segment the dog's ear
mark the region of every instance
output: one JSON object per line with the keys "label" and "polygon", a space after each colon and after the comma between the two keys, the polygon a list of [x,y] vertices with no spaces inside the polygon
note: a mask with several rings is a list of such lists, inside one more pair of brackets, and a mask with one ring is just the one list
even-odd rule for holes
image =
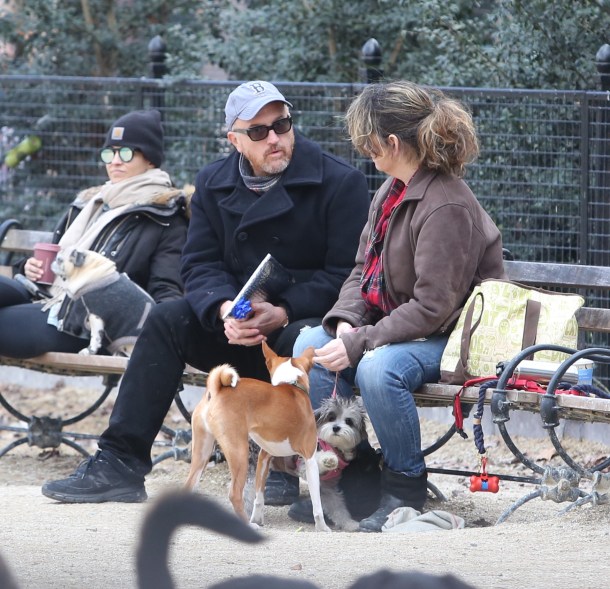
{"label": "dog's ear", "polygon": [[277,357],[277,355],[266,342],[267,341],[263,341],[261,345],[262,345],[262,351],[264,356],[267,361],[269,361]]}
{"label": "dog's ear", "polygon": [[305,360],[313,364],[313,360],[315,353],[315,348],[312,346],[308,346],[303,352],[300,357],[300,358]]}
{"label": "dog's ear", "polygon": [[313,346],[308,346],[304,351],[298,358],[292,358],[292,364],[300,368],[308,374],[313,364],[313,359],[315,354],[315,350]]}
{"label": "dog's ear", "polygon": [[85,262],[86,257],[86,253],[82,251],[76,250],[71,251],[70,260],[72,262],[75,267],[82,267]]}
{"label": "dog's ear", "polygon": [[265,358],[265,363],[268,371],[271,375],[273,368],[272,364],[277,355],[264,340],[261,345],[263,354]]}

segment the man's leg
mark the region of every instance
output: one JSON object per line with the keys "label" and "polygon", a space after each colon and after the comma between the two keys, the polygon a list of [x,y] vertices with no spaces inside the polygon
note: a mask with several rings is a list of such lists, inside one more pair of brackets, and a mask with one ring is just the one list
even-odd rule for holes
{"label": "man's leg", "polygon": [[143,476],[152,470],[151,448],[177,392],[187,359],[193,346],[199,347],[201,358],[205,356],[208,338],[185,299],[156,305],[151,313],[137,342],[122,380],[114,407],[110,417],[109,425],[100,438],[99,446],[102,451],[108,451],[123,461],[134,471]]}
{"label": "man's leg", "polygon": [[226,344],[217,340],[214,334],[204,331],[185,299],[160,304],[154,307],[137,342],[122,380],[111,416],[109,426],[100,438],[98,453],[79,466],[75,473],[66,479],[46,483],[42,490],[44,495],[65,502],[95,502],[112,501],[135,502],[145,500],[144,477],[152,468],[150,453],[154,441],[178,389],[185,362],[207,371],[214,365],[229,361],[239,366],[245,364],[250,357],[260,351]]}

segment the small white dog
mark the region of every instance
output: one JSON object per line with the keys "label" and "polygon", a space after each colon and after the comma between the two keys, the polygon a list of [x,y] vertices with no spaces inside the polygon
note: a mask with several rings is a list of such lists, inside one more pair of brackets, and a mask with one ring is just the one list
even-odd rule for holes
{"label": "small white dog", "polygon": [[56,275],[62,279],[62,286],[66,295],[57,314],[57,329],[82,338],[89,338],[89,345],[78,352],[84,355],[94,355],[104,346],[111,354],[129,356],[146,318],[155,303],[151,296],[129,278],[126,274],[118,272],[113,261],[94,251],[65,248],[60,251],[51,266]]}
{"label": "small white dog", "polygon": [[[315,455],[320,475],[320,493],[324,514],[333,521],[336,528],[347,531],[356,531],[360,525],[352,517],[346,505],[344,497],[339,485],[343,469],[348,465],[355,456],[358,443],[367,438],[366,425],[366,412],[360,397],[344,398],[335,396],[325,399],[314,413],[318,434],[318,448]],[[274,468],[285,471],[303,478],[305,474],[303,462],[297,459],[291,463],[286,459],[282,462],[275,459]]]}

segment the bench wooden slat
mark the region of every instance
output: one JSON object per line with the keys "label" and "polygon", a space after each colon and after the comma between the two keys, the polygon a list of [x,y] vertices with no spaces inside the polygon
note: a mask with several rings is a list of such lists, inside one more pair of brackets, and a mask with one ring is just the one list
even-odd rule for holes
{"label": "bench wooden slat", "polygon": [[[17,359],[0,356],[0,365],[15,366],[45,372],[75,376],[80,376],[113,374],[122,375],[127,367],[128,358],[119,356],[93,355],[82,355],[75,353],[49,352],[36,357],[25,359]],[[187,365],[183,381],[189,384],[204,385],[207,374],[193,367]]]}
{"label": "bench wooden slat", "polygon": [[504,261],[505,269],[511,280],[531,285],[543,287],[550,285],[577,288],[608,288],[610,284],[610,267],[540,262]]}
{"label": "bench wooden slat", "polygon": [[14,229],[10,229],[7,233],[0,245],[0,249],[26,253],[33,251],[35,244],[41,242],[50,242],[53,236],[53,232]]}
{"label": "bench wooden slat", "polygon": [[[562,418],[588,422],[597,422],[610,423],[610,400],[606,399],[565,394],[557,394],[556,399],[559,416]],[[455,394],[460,388],[454,385],[432,384],[426,384],[414,394],[418,406],[425,407],[447,407],[452,406]],[[517,390],[508,390],[506,399],[511,402],[513,410],[524,410],[538,413],[543,394]],[[478,403],[479,393],[478,387],[467,387],[460,396],[464,403],[473,404]],[[485,404],[489,406],[493,393],[493,389],[486,390]]]}
{"label": "bench wooden slat", "polygon": [[122,374],[127,366],[127,358],[114,356],[86,356],[74,353],[50,352],[36,357],[25,359],[19,359],[4,357],[0,357],[0,365],[15,366],[44,372],[77,376],[112,374]]}
{"label": "bench wooden slat", "polygon": [[577,311],[576,318],[580,329],[586,331],[600,333],[610,333],[610,309],[583,307]]}

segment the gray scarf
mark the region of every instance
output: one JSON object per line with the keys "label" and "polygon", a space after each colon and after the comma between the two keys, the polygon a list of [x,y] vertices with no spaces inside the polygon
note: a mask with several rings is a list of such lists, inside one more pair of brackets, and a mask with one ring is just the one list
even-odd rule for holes
{"label": "gray scarf", "polygon": [[249,189],[255,192],[260,193],[267,191],[278,182],[282,175],[281,173],[271,176],[254,176],[251,165],[247,159],[240,153],[239,166],[239,170],[245,184]]}

